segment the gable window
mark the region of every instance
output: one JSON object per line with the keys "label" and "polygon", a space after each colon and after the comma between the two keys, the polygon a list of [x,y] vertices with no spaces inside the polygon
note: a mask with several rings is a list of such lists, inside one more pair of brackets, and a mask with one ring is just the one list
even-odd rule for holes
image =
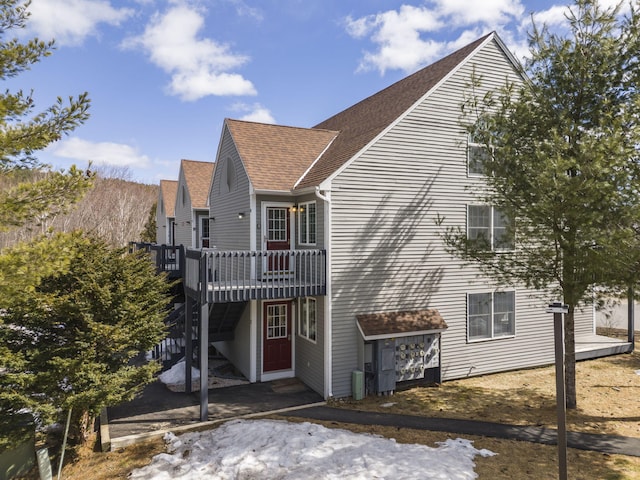
{"label": "gable window", "polygon": [[184,184],[181,188],[181,197],[182,205],[185,206],[186,204],[186,192]]}
{"label": "gable window", "polygon": [[303,245],[316,245],[316,201],[300,203],[298,208],[299,230],[299,243]]}
{"label": "gable window", "polygon": [[488,158],[488,152],[485,145],[477,142],[477,141],[470,133],[468,137],[467,160],[468,176],[480,176],[484,174],[484,166]]}
{"label": "gable window", "polygon": [[506,251],[514,249],[514,238],[508,231],[509,219],[503,213],[491,206],[487,205],[467,205],[467,238],[480,243],[485,244],[487,248],[497,251]]}
{"label": "gable window", "polygon": [[515,335],[515,291],[508,291],[506,292],[494,292],[467,294],[467,320],[468,340],[473,341],[500,338],[503,337],[511,337]]}
{"label": "gable window", "polygon": [[303,297],[300,302],[299,327],[298,331],[300,336],[314,342],[316,341],[317,328],[316,305],[316,299],[309,297]]}

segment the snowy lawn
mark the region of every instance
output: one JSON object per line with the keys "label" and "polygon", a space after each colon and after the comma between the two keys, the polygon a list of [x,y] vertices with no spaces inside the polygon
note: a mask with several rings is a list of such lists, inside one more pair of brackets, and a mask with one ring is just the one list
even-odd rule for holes
{"label": "snowy lawn", "polygon": [[476,455],[493,456],[493,451],[475,449],[470,441],[462,439],[442,441],[437,448],[414,444],[398,444],[394,440],[367,434],[358,434],[339,429],[329,429],[321,425],[270,420],[235,420],[227,423],[214,430],[176,436],[170,433],[165,436],[169,453],[157,454],[148,466],[133,471],[129,478],[162,480],[167,479],[365,479],[377,478],[398,479],[476,479],[473,460]]}

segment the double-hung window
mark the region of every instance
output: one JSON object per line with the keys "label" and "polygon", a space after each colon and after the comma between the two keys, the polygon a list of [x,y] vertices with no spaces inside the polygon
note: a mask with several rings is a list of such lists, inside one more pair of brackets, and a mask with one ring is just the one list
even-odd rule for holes
{"label": "double-hung window", "polygon": [[467,295],[467,321],[468,337],[469,341],[482,340],[514,336],[515,334],[515,291],[507,291],[505,292],[499,292],[477,293]]}
{"label": "double-hung window", "polygon": [[476,139],[474,139],[473,135],[469,134],[467,152],[467,160],[468,176],[480,176],[484,174],[484,167],[489,155],[489,152],[484,144],[478,143]]}
{"label": "double-hung window", "polygon": [[488,205],[468,205],[467,210],[467,239],[477,242],[485,246],[489,249],[499,251],[506,251],[514,249],[514,240],[512,235],[508,232],[509,220],[502,212]]}
{"label": "double-hung window", "polygon": [[299,230],[299,243],[302,245],[316,245],[316,201],[312,201],[299,204],[298,208]]}
{"label": "double-hung window", "polygon": [[299,319],[299,335],[315,343],[317,332],[316,299],[311,297],[303,297],[299,303],[300,304]]}

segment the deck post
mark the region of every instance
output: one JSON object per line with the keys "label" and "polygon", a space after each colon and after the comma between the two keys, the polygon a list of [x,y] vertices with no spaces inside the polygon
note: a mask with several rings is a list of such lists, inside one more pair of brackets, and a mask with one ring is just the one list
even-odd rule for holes
{"label": "deck post", "polygon": [[200,296],[200,313],[199,317],[200,331],[200,421],[204,422],[208,420],[208,360],[209,328],[209,312],[207,300],[208,288],[207,265],[207,254],[201,251],[198,288]]}
{"label": "deck post", "polygon": [[192,376],[193,354],[193,327],[192,329],[193,321],[193,308],[194,300],[190,295],[186,294],[185,297],[185,393],[192,393]]}

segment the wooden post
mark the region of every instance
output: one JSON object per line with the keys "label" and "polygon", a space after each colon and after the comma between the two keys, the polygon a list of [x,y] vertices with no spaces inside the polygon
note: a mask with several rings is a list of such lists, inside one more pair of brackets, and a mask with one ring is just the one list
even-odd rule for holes
{"label": "wooden post", "polygon": [[199,317],[200,333],[200,420],[203,422],[208,420],[208,355],[209,333],[209,313],[207,300],[208,288],[207,265],[207,255],[203,251],[200,258],[199,286],[200,294],[200,313]]}
{"label": "wooden post", "polygon": [[567,443],[566,420],[566,402],[565,379],[565,366],[564,331],[563,314],[568,312],[568,307],[560,302],[555,302],[549,305],[547,312],[554,314],[555,365],[556,377],[557,424],[558,467],[560,480],[567,480]]}
{"label": "wooden post", "polygon": [[635,301],[634,296],[634,289],[632,285],[628,291],[628,342],[632,344],[632,352],[635,347],[635,330],[634,305]]}
{"label": "wooden post", "polygon": [[185,374],[185,393],[192,393],[192,376],[193,354],[193,308],[194,300],[189,294],[185,294]]}

